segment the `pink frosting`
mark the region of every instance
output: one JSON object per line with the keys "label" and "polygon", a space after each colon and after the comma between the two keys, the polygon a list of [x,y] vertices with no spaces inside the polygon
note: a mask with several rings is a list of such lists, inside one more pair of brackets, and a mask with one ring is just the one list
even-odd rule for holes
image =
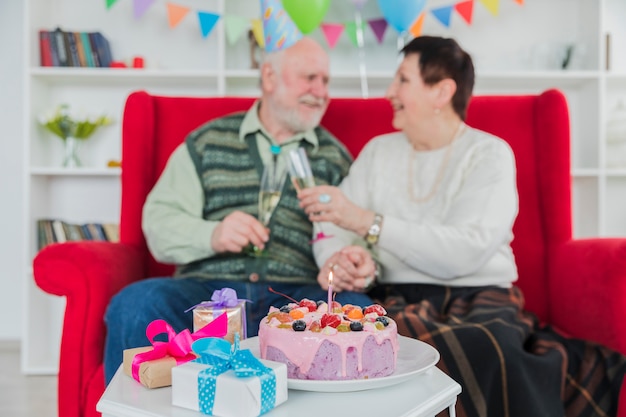
{"label": "pink frosting", "polygon": [[[308,328],[304,331],[297,332],[290,328],[278,328],[279,321],[273,318],[270,322],[265,318],[260,322],[259,337],[261,358],[267,359],[267,347],[273,347],[281,351],[287,359],[299,368],[300,373],[307,375],[322,344],[327,341],[339,347],[341,354],[342,377],[345,379],[348,374],[346,369],[348,350],[353,347],[357,350],[358,366],[359,373],[363,372],[363,355],[377,354],[370,349],[365,350],[364,345],[368,336],[373,336],[380,349],[385,341],[390,341],[393,349],[393,362],[389,368],[391,373],[395,368],[398,353],[397,326],[393,320],[389,319],[389,325],[382,329],[377,329],[373,323],[366,322],[362,331],[337,332],[335,328],[326,327],[320,332],[311,332]],[[308,323],[321,318],[322,314],[317,312],[313,312],[306,315],[304,320]]]}

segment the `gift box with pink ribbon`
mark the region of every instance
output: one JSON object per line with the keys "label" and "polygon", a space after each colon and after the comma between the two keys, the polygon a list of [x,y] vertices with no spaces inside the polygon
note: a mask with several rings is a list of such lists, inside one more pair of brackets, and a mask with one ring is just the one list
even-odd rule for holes
{"label": "gift box with pink ribbon", "polygon": [[[155,320],[146,327],[146,334],[152,346],[141,347],[123,350],[123,369],[125,373],[148,388],[157,388],[171,385],[171,372],[172,368],[197,358],[192,349],[192,343],[199,339],[209,337],[222,337],[226,335],[228,322],[227,315],[222,313],[208,325],[193,333],[186,329],[177,334],[171,326],[164,320]],[[164,333],[167,337],[167,341],[155,341],[156,336]]]}
{"label": "gift box with pink ribbon", "polygon": [[244,299],[238,299],[236,291],[231,288],[222,288],[224,289],[214,291],[210,301],[204,301],[190,308],[186,311],[193,310],[193,330],[198,331],[211,322],[222,313],[226,313],[228,318],[228,328],[227,333],[224,338],[233,344],[235,334],[239,333],[241,340],[247,337],[246,319],[245,302],[251,301]]}
{"label": "gift box with pink ribbon", "polygon": [[172,369],[172,404],[178,406],[198,411],[210,415],[222,417],[254,417],[264,414],[286,401],[288,397],[288,385],[286,364],[258,359],[247,349],[239,350],[239,337],[235,335],[235,340],[233,345],[223,339],[211,338],[200,339],[193,344],[193,350],[200,356],[194,360]]}

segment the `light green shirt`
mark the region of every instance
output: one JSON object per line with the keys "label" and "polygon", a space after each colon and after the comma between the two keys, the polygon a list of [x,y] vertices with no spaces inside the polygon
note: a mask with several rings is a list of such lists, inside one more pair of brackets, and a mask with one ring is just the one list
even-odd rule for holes
{"label": "light green shirt", "polygon": [[[147,197],[143,210],[142,228],[149,248],[156,260],[165,263],[181,265],[215,255],[211,242],[212,235],[219,222],[204,220],[202,216],[204,197],[202,186],[185,142],[174,150],[161,176]],[[258,117],[260,101],[256,101],[244,117],[239,132],[239,138],[243,141],[248,133],[255,133],[260,156],[265,164],[272,163],[271,145],[278,145],[265,129]],[[318,139],[313,129],[291,137],[281,144],[281,156],[298,147],[301,140],[305,140],[318,148]],[[286,169],[286,161],[280,156],[277,161],[277,169],[282,170]],[[166,239],[160,238],[167,235]]]}
{"label": "light green shirt", "polygon": [[[256,140],[260,156],[264,164],[266,165],[272,162],[272,158],[271,145],[279,145],[270,135],[262,124],[258,116],[258,112],[260,105],[260,101],[256,101],[250,110],[246,114],[242,122],[239,132],[240,141],[244,141],[246,136],[250,133],[256,133]],[[312,129],[291,137],[280,145],[282,155],[298,147],[300,140],[304,139],[308,142],[314,145],[314,153],[318,148],[318,138]],[[280,171],[286,169],[286,162],[284,158],[278,158],[278,164],[277,169]]]}

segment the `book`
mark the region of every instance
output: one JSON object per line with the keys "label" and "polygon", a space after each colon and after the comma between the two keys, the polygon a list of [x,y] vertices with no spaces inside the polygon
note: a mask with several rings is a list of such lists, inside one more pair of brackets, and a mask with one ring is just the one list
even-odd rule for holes
{"label": "book", "polygon": [[52,221],[49,220],[45,222],[45,224],[46,240],[48,244],[54,243],[56,242],[56,238],[53,229],[52,225]]}
{"label": "book", "polygon": [[59,220],[53,220],[52,223],[52,230],[54,231],[55,241],[56,242],[62,243],[67,241],[66,235],[65,234],[65,230],[63,226],[63,222]]}
{"label": "book", "polygon": [[80,226],[82,235],[85,240],[92,240],[92,236],[87,224],[84,224]]}
{"label": "book", "polygon": [[73,36],[72,32],[63,32],[64,42],[65,40],[66,49],[68,56],[68,66],[75,67],[80,67],[80,62],[78,54],[74,36]]}
{"label": "book", "polygon": [[71,34],[74,38],[74,42],[79,60],[79,62],[81,67],[87,67],[87,61],[86,59],[84,47],[82,45],[82,39],[80,33],[76,32],[71,32]]}
{"label": "book", "polygon": [[80,241],[84,239],[80,229],[80,226],[75,224],[66,223],[64,222],[67,240],[70,241]]}
{"label": "book", "polygon": [[84,32],[80,32],[79,35],[81,39],[81,44],[85,57],[88,67],[96,67],[93,57],[93,53],[91,48],[91,44],[88,33]]}
{"label": "book", "polygon": [[50,243],[48,233],[46,229],[46,220],[38,220],[37,223],[37,239],[38,245],[37,243],[38,250],[39,250],[43,249],[46,245]]}
{"label": "book", "polygon": [[58,59],[58,66],[66,67],[69,66],[68,54],[67,53],[63,31],[58,27],[51,33],[54,38],[55,51]]}
{"label": "book", "polygon": [[108,40],[99,32],[93,32],[89,34],[91,41],[92,50],[94,50],[98,60],[100,67],[108,68],[112,60],[112,56],[110,46]]}
{"label": "book", "polygon": [[102,226],[103,228],[108,241],[113,242],[119,242],[119,227],[117,224],[109,223],[104,223]]}
{"label": "book", "polygon": [[53,31],[47,31],[50,44],[50,50],[54,67],[56,67],[60,66],[60,64],[58,54],[58,49],[56,45],[56,36],[55,36]]}
{"label": "book", "polygon": [[99,227],[99,225],[95,223],[89,223],[86,225],[89,231],[92,240],[105,241],[106,237]]}
{"label": "book", "polygon": [[98,56],[96,48],[95,40],[91,33],[87,33],[87,36],[89,40],[90,46],[90,48],[92,52],[92,58],[95,67],[101,67],[101,64],[99,59]]}
{"label": "book", "polygon": [[100,223],[96,223],[94,224],[98,232],[98,237],[99,235],[100,240],[107,241],[109,240],[107,236],[103,227],[103,224]]}
{"label": "book", "polygon": [[44,30],[40,30],[39,33],[40,62],[40,65],[44,67],[49,67],[54,66],[52,57],[52,53],[50,39],[50,33]]}
{"label": "book", "polygon": [[52,220],[45,219],[41,219],[37,221],[38,236],[39,240],[38,245],[40,249],[51,243],[55,243],[55,237],[54,233],[52,229]]}

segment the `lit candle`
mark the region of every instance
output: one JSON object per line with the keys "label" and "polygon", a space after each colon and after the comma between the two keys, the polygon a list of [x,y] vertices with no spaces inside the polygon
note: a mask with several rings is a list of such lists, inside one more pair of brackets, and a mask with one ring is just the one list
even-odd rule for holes
{"label": "lit candle", "polygon": [[329,274],[328,281],[328,313],[332,313],[332,292],[333,278],[333,274],[332,269]]}

